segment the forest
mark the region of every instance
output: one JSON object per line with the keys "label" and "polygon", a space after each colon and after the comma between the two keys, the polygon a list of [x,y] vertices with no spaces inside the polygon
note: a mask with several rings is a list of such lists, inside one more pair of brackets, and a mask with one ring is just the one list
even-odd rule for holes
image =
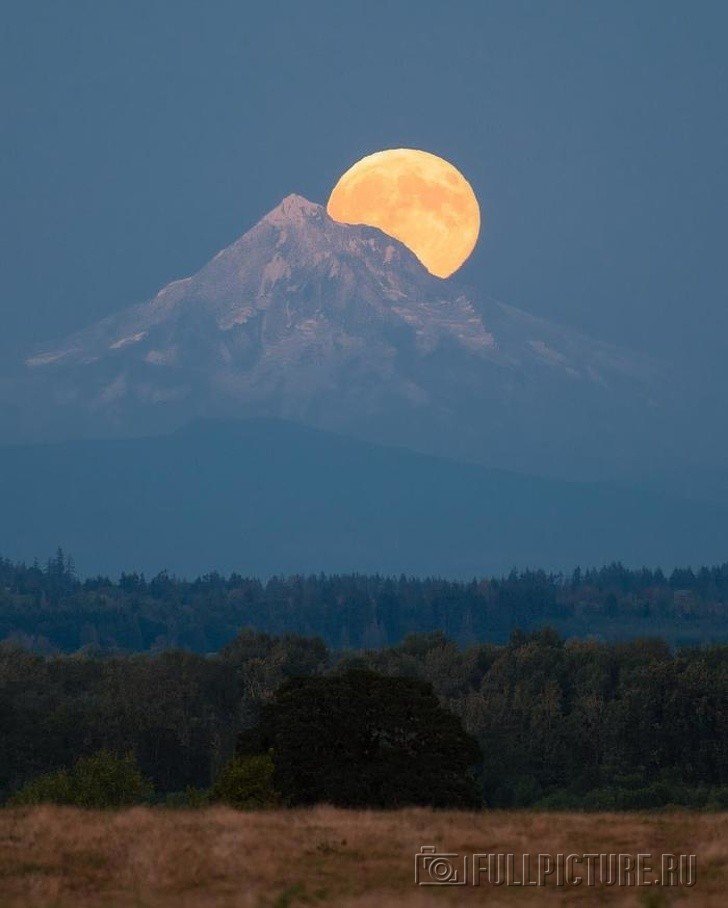
{"label": "forest", "polygon": [[597,569],[576,569],[568,575],[515,570],[507,576],[456,582],[443,579],[354,575],[272,577],[266,580],[213,573],[188,581],[161,572],[151,579],[131,572],[114,580],[102,576],[79,579],[70,558],[60,550],[44,564],[27,565],[0,558],[0,639],[44,654],[84,651],[89,653],[158,652],[175,648],[201,653],[219,652],[244,627],[275,635],[292,634],[321,638],[330,649],[341,650],[394,646],[410,634],[440,631],[463,647],[480,642],[505,643],[513,630],[533,631],[548,625],[564,637],[616,641],[657,636],[675,647],[728,642],[728,565],[674,570],[669,574],[646,568],[632,571],[617,563]]}
{"label": "forest", "polygon": [[346,671],[364,671],[431,684],[441,707],[454,715],[478,745],[477,784],[483,806],[638,810],[676,803],[697,808],[728,809],[728,645],[675,649],[656,639],[619,642],[565,639],[550,628],[534,632],[514,631],[506,643],[457,644],[439,633],[409,636],[397,645],[373,650],[332,651],[322,639],[242,630],[216,654],[203,655],[179,650],[136,654],[38,654],[6,641],[0,649],[0,800],[11,798],[20,787],[41,775],[71,767],[76,760],[100,753],[131,755],[161,802],[193,804],[195,793],[213,786],[234,754],[241,734],[254,727],[271,701],[293,679],[335,677]]}

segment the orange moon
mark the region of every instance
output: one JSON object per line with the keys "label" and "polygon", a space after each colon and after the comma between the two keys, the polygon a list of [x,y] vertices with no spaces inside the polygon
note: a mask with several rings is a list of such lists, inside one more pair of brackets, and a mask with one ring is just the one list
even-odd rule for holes
{"label": "orange moon", "polygon": [[481,223],[479,204],[472,187],[460,171],[447,161],[433,154],[420,150],[403,148],[384,150],[364,157],[342,175],[332,192],[326,208],[331,219],[347,224],[372,226],[397,239],[410,249],[429,272],[445,279],[458,269],[469,257],[477,241]]}

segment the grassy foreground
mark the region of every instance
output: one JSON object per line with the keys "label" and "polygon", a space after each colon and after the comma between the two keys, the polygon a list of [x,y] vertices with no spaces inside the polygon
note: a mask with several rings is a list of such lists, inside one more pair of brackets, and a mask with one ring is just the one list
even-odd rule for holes
{"label": "grassy foreground", "polygon": [[[728,815],[675,812],[632,814],[537,813],[496,811],[480,813],[411,809],[394,812],[352,811],[329,808],[242,813],[225,808],[195,810],[140,808],[104,812],[45,806],[32,808],[0,810],[0,906],[9,906],[226,906],[344,905],[349,906],[507,904],[596,904],[661,906],[693,901],[701,905],[724,905],[728,888]],[[696,853],[698,883],[693,889],[548,887],[417,887],[414,882],[414,855],[424,843],[449,852],[578,853]]]}

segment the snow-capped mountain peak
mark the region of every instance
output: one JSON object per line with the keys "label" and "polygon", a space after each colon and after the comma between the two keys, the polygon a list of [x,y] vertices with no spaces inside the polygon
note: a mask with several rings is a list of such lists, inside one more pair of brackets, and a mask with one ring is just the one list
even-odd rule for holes
{"label": "snow-capped mountain peak", "polygon": [[301,223],[308,219],[322,217],[325,213],[324,207],[308,200],[303,196],[293,193],[285,197],[280,204],[265,216],[264,221],[273,225],[281,225],[293,223]]}
{"label": "snow-capped mountain peak", "polygon": [[150,301],[131,307],[30,356],[25,364],[34,386],[54,402],[54,413],[104,432],[130,433],[177,424],[197,416],[278,416],[435,449],[446,433],[476,434],[483,440],[494,425],[516,419],[542,419],[553,399],[588,400],[623,393],[645,400],[652,392],[654,369],[640,358],[556,326],[507,305],[466,293],[455,280],[434,278],[405,246],[376,229],[333,222],[323,207],[293,193],[195,274],[164,286]]}

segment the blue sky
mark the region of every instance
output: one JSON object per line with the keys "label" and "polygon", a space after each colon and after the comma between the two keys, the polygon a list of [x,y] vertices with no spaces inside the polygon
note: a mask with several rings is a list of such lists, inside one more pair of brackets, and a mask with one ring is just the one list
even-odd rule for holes
{"label": "blue sky", "polygon": [[728,4],[705,2],[404,2],[187,2],[179,0],[41,2],[5,0],[0,28],[0,262],[2,270],[0,355],[7,357],[151,295],[169,280],[193,271],[293,190],[322,203],[341,172],[362,155],[386,147],[413,146],[448,157],[469,177],[481,201],[486,223],[480,245],[459,278],[473,286],[528,310],[681,364],[699,381],[723,388],[728,379],[725,233],[728,145],[726,50]]}

